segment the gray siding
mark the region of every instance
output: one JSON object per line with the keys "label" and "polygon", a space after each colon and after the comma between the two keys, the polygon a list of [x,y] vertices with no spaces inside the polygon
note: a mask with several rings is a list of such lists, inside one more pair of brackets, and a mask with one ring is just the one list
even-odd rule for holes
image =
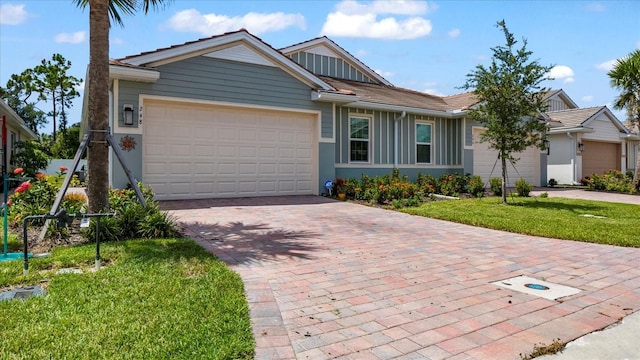
{"label": "gray siding", "polygon": [[[136,148],[129,151],[121,151],[124,156],[126,165],[132,172],[135,178],[139,181],[142,179],[142,151],[143,147],[141,135],[133,134],[128,136],[133,138],[136,143]],[[128,181],[124,169],[111,149],[111,162],[113,187],[118,188],[123,188],[127,187]],[[114,134],[113,136],[116,144],[119,144],[121,140],[127,134]]]}
{"label": "gray siding", "polygon": [[302,66],[313,74],[343,79],[374,83],[378,82],[369,77],[352,65],[340,58],[333,57],[300,51],[289,55],[291,59]]}
{"label": "gray siding", "polygon": [[[326,138],[332,137],[332,114],[331,104],[311,101],[311,88],[278,68],[229,61],[204,57],[197,57],[166,65],[160,66],[156,69],[161,72],[160,79],[154,84],[120,81],[119,108],[128,103],[134,104],[134,108],[138,108],[138,94],[143,94],[213,101],[217,101],[322,111],[321,137]],[[122,124],[121,111],[118,115],[118,122]]]}
{"label": "gray siding", "polygon": [[[415,127],[416,121],[423,122],[428,122],[432,124],[432,164],[424,166],[427,167],[432,165],[443,166],[461,166],[463,162],[463,146],[462,139],[463,119],[447,119],[409,114],[398,122],[398,165],[416,165],[416,140]],[[395,112],[379,111],[346,107],[336,107],[336,164],[349,164],[349,115],[362,115],[371,119],[370,146],[370,165],[385,165],[394,164],[394,140],[395,129],[394,120],[401,115]]]}
{"label": "gray siding", "polygon": [[[373,177],[378,176],[382,176],[391,174],[393,168],[371,168],[367,167],[355,168],[351,167],[349,168],[337,168],[335,172],[336,177],[345,178],[361,178],[363,174]],[[431,168],[403,168],[399,167],[400,175],[407,175],[410,181],[417,181],[417,174],[427,174],[438,177],[444,174],[458,174],[463,175],[463,169],[458,167],[444,168],[439,168],[435,169]]]}

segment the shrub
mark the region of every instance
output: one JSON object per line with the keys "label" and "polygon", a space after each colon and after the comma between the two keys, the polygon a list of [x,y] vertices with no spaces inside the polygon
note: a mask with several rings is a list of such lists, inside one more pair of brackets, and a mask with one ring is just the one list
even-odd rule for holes
{"label": "shrub", "polygon": [[501,196],[502,194],[502,179],[497,177],[492,177],[489,181],[491,192],[496,196]]}
{"label": "shrub", "polygon": [[515,184],[518,195],[522,197],[528,197],[530,192],[533,188],[533,186],[527,182],[524,178],[519,178],[521,179],[517,180]]}
{"label": "shrub", "polygon": [[484,183],[481,177],[476,175],[477,176],[472,176],[467,182],[467,193],[479,198],[484,196],[484,189],[485,191]]}
{"label": "shrub", "polygon": [[457,196],[461,193],[466,192],[468,177],[457,174],[444,174],[438,178],[438,187],[436,188],[436,192],[446,196]]}
{"label": "shrub", "polygon": [[601,175],[597,174],[593,174],[589,177],[583,178],[589,189],[601,191],[608,191],[635,194],[638,190],[633,183],[633,179],[628,177],[627,175],[618,170],[612,170]]}
{"label": "shrub", "polygon": [[544,192],[540,194],[539,197],[542,198],[548,198],[549,196],[550,195],[546,192]]}
{"label": "shrub", "polygon": [[15,154],[12,159],[12,163],[19,164],[24,170],[24,174],[30,177],[34,177],[38,169],[46,168],[49,162],[50,158],[46,153],[42,145],[39,141],[32,140],[28,141],[18,141],[15,145]]}
{"label": "shrub", "polygon": [[435,193],[437,188],[437,182],[436,178],[428,174],[424,175],[418,172],[417,178],[417,182],[419,189],[421,193],[426,195]]}
{"label": "shrub", "polygon": [[86,195],[82,193],[67,193],[63,198],[61,206],[63,208],[67,211],[68,214],[74,214],[82,212],[86,209],[87,199]]}

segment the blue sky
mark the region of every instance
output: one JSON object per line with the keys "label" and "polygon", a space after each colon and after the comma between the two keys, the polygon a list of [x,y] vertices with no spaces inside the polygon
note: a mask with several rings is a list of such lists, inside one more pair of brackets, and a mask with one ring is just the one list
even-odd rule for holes
{"label": "blue sky", "polygon": [[[327,36],[397,86],[442,95],[460,93],[467,74],[478,64],[488,64],[492,53],[489,48],[504,44],[504,35],[494,25],[504,18],[508,27],[518,40],[526,39],[534,58],[544,65],[555,65],[551,75],[557,78],[544,84],[555,89],[562,88],[581,107],[610,105],[617,93],[610,87],[607,72],[616,60],[640,47],[640,1],[321,1],[193,1],[175,0],[159,11],[124,18],[125,27],[113,26],[110,35],[110,57],[117,58],[244,28],[275,48],[280,48],[323,35]],[[0,86],[4,86],[11,75],[35,66],[43,59],[50,59],[54,53],[59,53],[72,62],[71,75],[84,79],[89,56],[89,37],[88,10],[78,9],[71,0],[36,0],[10,1],[0,0]],[[70,114],[72,123],[80,121],[81,97],[76,100]],[[614,111],[621,121],[625,119],[624,112]],[[50,105],[42,104],[41,108],[47,112]],[[51,133],[50,125],[40,132]]]}

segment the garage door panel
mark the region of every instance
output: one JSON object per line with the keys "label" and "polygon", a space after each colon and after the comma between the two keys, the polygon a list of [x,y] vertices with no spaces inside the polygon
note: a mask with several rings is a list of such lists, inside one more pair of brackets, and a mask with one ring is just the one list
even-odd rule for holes
{"label": "garage door panel", "polygon": [[221,176],[228,175],[235,175],[237,172],[237,164],[235,163],[218,163],[217,170],[217,175]]}
{"label": "garage door panel", "polygon": [[238,149],[238,156],[241,157],[246,157],[255,158],[257,155],[257,148],[254,146],[240,146]]}
{"label": "garage door panel", "polygon": [[237,156],[237,149],[235,146],[231,145],[219,145],[217,148],[219,157],[222,158],[228,157],[229,158],[236,158]]}
{"label": "garage door panel", "polygon": [[277,140],[278,138],[277,131],[274,130],[264,129],[260,132],[259,136],[259,140],[262,142],[273,142]]}
{"label": "garage door panel", "polygon": [[603,174],[610,170],[621,170],[621,149],[620,144],[589,141],[584,141],[584,149],[582,152],[582,164],[583,176],[590,176],[593,174]]}
{"label": "garage door panel", "polygon": [[296,113],[241,109],[188,104],[152,102],[144,107],[143,166],[143,180],[155,190],[158,199],[180,199],[214,197],[251,196],[289,194],[313,194],[313,178],[317,168],[314,152],[317,145],[314,141],[315,116]]}

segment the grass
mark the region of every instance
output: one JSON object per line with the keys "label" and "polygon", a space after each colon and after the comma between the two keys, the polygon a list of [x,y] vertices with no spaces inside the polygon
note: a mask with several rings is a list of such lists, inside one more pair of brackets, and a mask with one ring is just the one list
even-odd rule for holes
{"label": "grass", "polygon": [[[0,347],[5,359],[141,359],[253,359],[254,344],[242,280],[221,262],[190,240],[182,239],[161,240],[141,240],[101,244],[101,253],[105,266],[101,270],[93,272],[87,271],[94,265],[95,245],[87,245],[54,249],[50,257],[31,259],[29,276],[22,276],[22,261],[0,262],[0,288],[26,284],[40,284],[47,289],[45,296],[30,298],[24,301],[0,301]],[[56,274],[57,269],[78,266],[86,271],[81,274]]]}
{"label": "grass", "polygon": [[424,203],[420,206],[403,209],[407,213],[482,227],[538,236],[630,247],[640,247],[640,239],[638,235],[637,222],[640,217],[640,206],[636,205],[560,198],[528,198],[513,197],[508,199],[510,205],[502,205],[499,198],[489,198],[457,200],[453,201],[433,201]]}

